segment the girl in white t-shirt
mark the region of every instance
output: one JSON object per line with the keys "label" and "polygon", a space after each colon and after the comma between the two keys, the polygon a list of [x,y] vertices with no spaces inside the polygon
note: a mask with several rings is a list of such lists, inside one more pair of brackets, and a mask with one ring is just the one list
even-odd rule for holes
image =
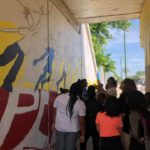
{"label": "girl in white t-shirt", "polygon": [[86,109],[84,102],[79,99],[80,96],[82,91],[80,84],[76,83],[75,83],[71,85],[69,93],[62,94],[57,97],[54,103],[54,110],[55,108],[54,115],[54,121],[55,125],[57,142],[56,147],[57,150],[74,150],[78,136],[80,130],[80,138],[81,142],[84,142],[85,122],[84,120]]}
{"label": "girl in white t-shirt", "polygon": [[99,91],[97,92],[102,93],[103,93],[107,96],[105,97],[109,96],[112,96],[117,97],[117,91],[116,86],[117,88],[117,82],[113,77],[109,77],[106,84],[105,89],[104,89],[102,84],[100,84]]}
{"label": "girl in white t-shirt", "polygon": [[109,77],[107,81],[106,87],[106,91],[107,95],[113,96],[117,97],[117,92],[116,88],[117,86],[117,82],[113,77]]}

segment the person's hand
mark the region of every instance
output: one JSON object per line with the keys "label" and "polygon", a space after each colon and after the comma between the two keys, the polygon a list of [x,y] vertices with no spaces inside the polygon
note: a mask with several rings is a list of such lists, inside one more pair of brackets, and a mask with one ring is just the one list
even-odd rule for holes
{"label": "person's hand", "polygon": [[82,144],[85,140],[84,136],[80,136],[80,141]]}
{"label": "person's hand", "polygon": [[103,89],[103,84],[101,82],[99,86],[100,86],[100,89]]}
{"label": "person's hand", "polygon": [[139,138],[139,143],[142,144],[144,144],[144,139],[143,136],[140,140]]}
{"label": "person's hand", "polygon": [[53,123],[51,129],[53,132],[55,129],[55,123]]}
{"label": "person's hand", "polygon": [[98,85],[95,83],[94,82],[94,86],[97,90],[98,89]]}

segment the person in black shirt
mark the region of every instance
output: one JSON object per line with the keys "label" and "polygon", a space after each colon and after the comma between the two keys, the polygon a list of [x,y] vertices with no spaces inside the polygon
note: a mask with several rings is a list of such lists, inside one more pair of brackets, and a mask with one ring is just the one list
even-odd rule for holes
{"label": "person in black shirt", "polygon": [[130,114],[128,103],[127,105],[126,99],[129,93],[133,91],[136,91],[137,89],[136,85],[134,81],[135,80],[129,79],[131,78],[127,78],[123,80],[121,84],[120,88],[122,91],[122,92],[119,98],[120,106],[120,111],[123,115],[124,113],[123,121],[124,125],[123,130],[125,133],[129,134],[129,112]]}
{"label": "person in black shirt", "polygon": [[83,79],[79,82],[81,83],[82,91],[82,100],[85,101],[86,101],[87,95],[87,86],[88,84],[86,79]]}
{"label": "person in black shirt", "polygon": [[80,144],[80,150],[86,150],[86,143],[90,136],[91,138],[92,136],[93,150],[99,150],[99,135],[96,128],[96,124],[95,121],[97,113],[102,109],[102,107],[100,103],[96,100],[96,96],[95,87],[92,85],[88,87],[87,94],[88,97],[86,103],[85,101],[86,107],[86,127],[85,138],[85,142]]}
{"label": "person in black shirt", "polygon": [[122,92],[119,98],[120,108],[120,112],[123,116],[123,126],[122,139],[122,143],[124,147],[125,150],[129,150],[129,143],[130,139],[129,130],[130,130],[129,117],[130,112],[129,107],[126,101],[126,99],[129,93],[133,91],[136,91],[137,89],[135,82],[135,81],[129,78],[124,79],[121,83],[120,88],[122,91]]}

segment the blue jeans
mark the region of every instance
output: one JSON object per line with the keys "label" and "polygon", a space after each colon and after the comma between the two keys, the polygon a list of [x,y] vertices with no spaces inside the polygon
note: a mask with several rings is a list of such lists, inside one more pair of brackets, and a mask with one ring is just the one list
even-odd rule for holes
{"label": "blue jeans", "polygon": [[75,150],[77,140],[79,132],[65,132],[57,131],[56,129],[56,137],[57,139],[56,150]]}

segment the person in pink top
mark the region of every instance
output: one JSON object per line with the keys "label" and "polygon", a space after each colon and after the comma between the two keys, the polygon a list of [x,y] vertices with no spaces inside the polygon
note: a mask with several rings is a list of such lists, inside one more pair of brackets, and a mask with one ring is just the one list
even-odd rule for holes
{"label": "person in pink top", "polygon": [[112,96],[111,96],[107,98],[105,103],[104,110],[103,112],[99,112],[96,117],[96,123],[97,129],[99,133],[100,139],[101,139],[100,150],[123,150],[123,149],[120,138],[123,125],[122,121],[122,117],[121,116],[119,113],[119,103],[116,97]]}

